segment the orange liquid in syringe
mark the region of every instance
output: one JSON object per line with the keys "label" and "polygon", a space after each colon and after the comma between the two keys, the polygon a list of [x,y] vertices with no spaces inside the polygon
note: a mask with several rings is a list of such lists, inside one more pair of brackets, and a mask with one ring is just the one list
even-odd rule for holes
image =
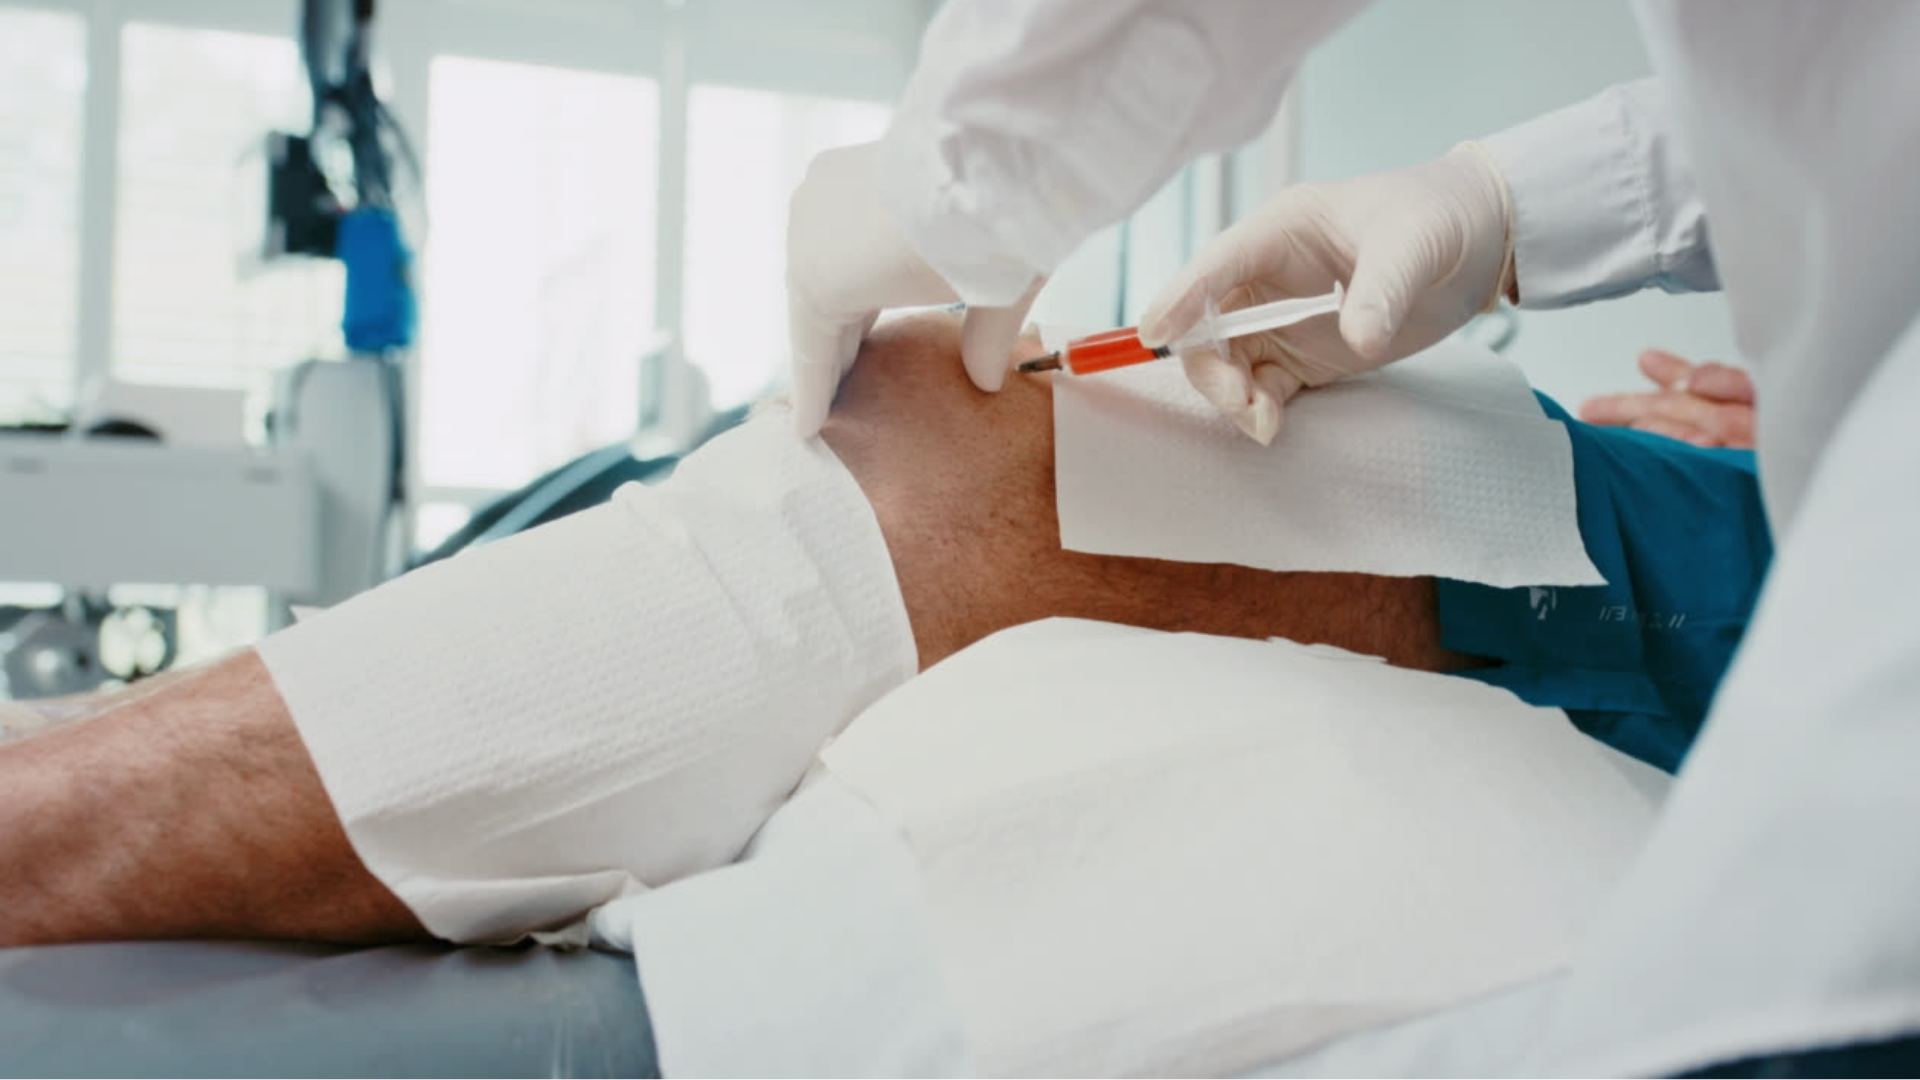
{"label": "orange liquid in syringe", "polygon": [[1168,348],[1149,349],[1142,344],[1136,328],[1125,328],[1084,337],[1068,343],[1062,359],[1064,366],[1075,375],[1085,375],[1149,362],[1172,355]]}

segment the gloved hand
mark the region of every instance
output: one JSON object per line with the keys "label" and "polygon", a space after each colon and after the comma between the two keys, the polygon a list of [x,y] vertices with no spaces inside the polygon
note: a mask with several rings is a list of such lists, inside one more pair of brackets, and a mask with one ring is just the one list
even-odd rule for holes
{"label": "gloved hand", "polygon": [[[868,143],[830,150],[817,155],[791,199],[787,241],[787,283],[790,342],[792,350],[792,405],[796,426],[803,437],[818,433],[842,378],[851,367],[860,346],[882,309],[956,302],[957,292],[910,247],[879,197],[878,169],[880,143]],[[969,308],[962,329],[962,356],[968,376],[980,390],[995,392],[1004,385],[1013,346],[1039,287],[1039,279],[1014,306]]]}
{"label": "gloved hand", "polygon": [[1442,157],[1408,169],[1374,174],[1334,184],[1293,186],[1213,239],[1153,302],[1139,324],[1142,342],[1154,347],[1176,340],[1199,322],[1210,297],[1223,312],[1284,298],[1325,294],[1339,281],[1347,287],[1337,322],[1319,317],[1286,328],[1231,340],[1224,352],[1208,349],[1182,356],[1188,376],[1197,389],[1252,438],[1269,443],[1280,426],[1283,404],[1299,391],[1374,368],[1432,345],[1494,305],[1511,283],[1511,203],[1505,182],[1483,149],[1468,143]]}
{"label": "gloved hand", "polygon": [[1695,364],[1664,350],[1650,349],[1640,354],[1639,367],[1659,390],[1608,395],[1588,399],[1579,409],[1580,418],[1587,423],[1605,426],[1622,426],[1675,438],[1702,447],[1754,448],[1755,393],[1752,381],[1744,370],[1713,362]]}

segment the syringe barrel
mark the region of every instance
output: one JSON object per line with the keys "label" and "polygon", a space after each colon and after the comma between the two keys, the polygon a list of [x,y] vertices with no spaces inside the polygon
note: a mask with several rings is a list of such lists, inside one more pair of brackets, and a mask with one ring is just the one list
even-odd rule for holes
{"label": "syringe barrel", "polygon": [[1172,355],[1168,348],[1150,349],[1141,344],[1136,328],[1125,328],[1088,336],[1069,342],[1063,351],[1062,364],[1075,375],[1086,375],[1149,362]]}

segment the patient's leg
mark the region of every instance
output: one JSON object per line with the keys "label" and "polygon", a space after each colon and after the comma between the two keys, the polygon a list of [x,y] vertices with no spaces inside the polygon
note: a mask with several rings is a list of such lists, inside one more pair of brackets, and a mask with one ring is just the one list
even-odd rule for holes
{"label": "patient's leg", "polygon": [[91,692],[16,701],[0,700],[0,744],[25,738],[59,726],[84,720],[127,705],[162,689],[174,682],[197,674],[204,665],[197,665],[164,671],[113,691]]}
{"label": "patient's leg", "polygon": [[129,691],[124,704],[0,749],[0,945],[128,938],[233,936],[368,941],[424,936],[416,919],[354,856],[304,747],[257,655],[249,650],[148,693]]}
{"label": "patient's leg", "polygon": [[[330,801],[311,754],[258,654],[251,650],[83,722],[0,748],[0,944],[166,936],[270,936],[359,941],[423,936],[423,924],[362,862]],[[865,351],[824,436],[870,501],[903,595],[922,668],[995,630],[1050,615],[1073,615],[1161,628],[1330,642],[1418,667],[1443,668],[1462,662],[1439,649],[1429,582],[1348,575],[1287,575],[1232,568],[1061,553],[1053,507],[1050,405],[1046,383],[1016,379],[997,397],[971,391],[957,362],[957,328],[950,318],[926,318],[883,330]],[[512,792],[469,791],[461,808],[426,809],[457,817],[492,811]],[[404,735],[407,707],[368,696],[375,720]],[[508,649],[475,660],[477,672],[525,661]],[[546,669],[526,673],[565,692],[575,671]],[[577,644],[583,655],[606,644],[584,636]],[[778,738],[780,717],[767,717],[766,737]],[[619,572],[646,576],[650,568],[635,564]],[[368,654],[369,665],[396,659]]]}
{"label": "patient's leg", "polygon": [[[865,490],[880,522],[905,598],[923,668],[998,629],[1052,616],[1074,616],[1166,630],[1329,643],[1424,670],[1454,670],[1472,663],[1440,648],[1432,580],[1329,573],[1277,573],[1243,567],[1092,555],[1061,550],[1055,498],[1050,377],[1011,377],[997,396],[974,392],[955,357],[958,331],[952,319],[925,317],[891,325],[865,352],[843,388],[823,435]],[[1040,354],[1037,341],[1019,342],[1017,360]]]}

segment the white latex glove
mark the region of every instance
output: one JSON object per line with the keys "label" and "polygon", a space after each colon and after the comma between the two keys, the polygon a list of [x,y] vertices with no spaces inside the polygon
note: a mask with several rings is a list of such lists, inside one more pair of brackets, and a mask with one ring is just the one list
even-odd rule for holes
{"label": "white latex glove", "polygon": [[[787,282],[792,371],[792,405],[796,426],[803,437],[816,434],[824,422],[841,379],[851,367],[860,346],[882,309],[957,302],[961,297],[908,244],[879,196],[879,143],[867,143],[826,151],[817,156],[791,199],[787,243]],[[1019,301],[1008,307],[969,307],[962,329],[962,358],[969,377],[979,389],[996,393],[1004,384],[1014,343],[1041,283],[1038,278]]]}
{"label": "white latex glove", "polygon": [[1504,180],[1484,150],[1468,143],[1442,157],[1405,170],[1373,174],[1334,184],[1293,186],[1213,239],[1153,302],[1139,324],[1142,342],[1154,347],[1178,339],[1200,320],[1210,297],[1223,312],[1284,298],[1321,295],[1343,282],[1347,291],[1337,320],[1316,318],[1275,331],[1233,339],[1224,351],[1208,349],[1182,354],[1186,373],[1196,388],[1252,438],[1268,444],[1280,428],[1283,404],[1299,391],[1381,366],[1432,345],[1497,303],[1511,275],[1511,202]]}

